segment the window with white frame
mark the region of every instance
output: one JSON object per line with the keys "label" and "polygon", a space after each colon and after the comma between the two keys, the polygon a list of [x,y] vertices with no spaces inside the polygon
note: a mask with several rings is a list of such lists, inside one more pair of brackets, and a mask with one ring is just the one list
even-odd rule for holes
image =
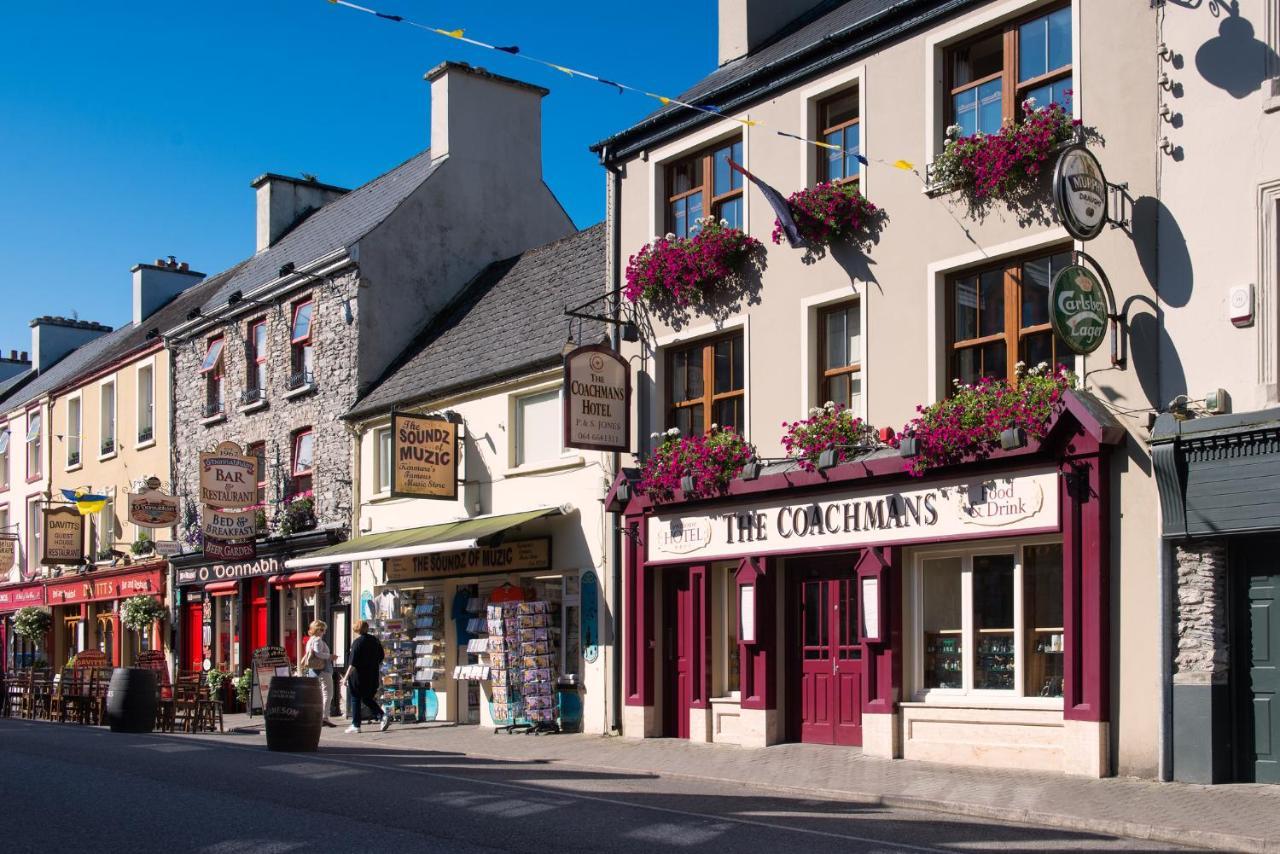
{"label": "window with white frame", "polygon": [[[0,504],[0,537],[10,537],[14,534],[11,528],[9,509],[8,504]],[[10,580],[8,574],[12,565],[0,565],[0,583]]]}
{"label": "window with white frame", "polygon": [[221,335],[207,340],[206,352],[199,371],[205,379],[205,404],[202,414],[206,419],[221,415],[224,411],[223,378],[223,352],[225,340]]}
{"label": "window with white frame", "polygon": [[150,364],[139,366],[136,377],[137,384],[136,439],[137,444],[143,444],[154,440],[154,367]]}
{"label": "window with white frame", "polygon": [[918,696],[997,693],[1012,697],[1062,697],[1064,634],[1062,600],[1062,547],[1060,542],[1012,545],[960,552],[928,553],[918,556],[914,573],[917,655],[916,683]]}
{"label": "window with white frame", "polygon": [[109,456],[116,452],[116,383],[112,381],[100,385],[100,436],[101,440],[100,451],[102,456]]}
{"label": "window with white frame", "polygon": [[818,358],[817,387],[819,404],[830,401],[844,406],[856,415],[860,415],[862,410],[862,315],[860,301],[856,299],[820,309],[818,313]]}
{"label": "window with white frame", "polygon": [[82,399],[78,394],[68,399],[67,403],[65,432],[66,467],[73,468],[82,464]]}
{"label": "window with white frame", "polygon": [[297,389],[314,382],[313,366],[313,329],[314,301],[309,297],[294,304],[292,311],[291,334],[291,375],[288,382],[289,390]]}
{"label": "window with white frame", "polygon": [[375,491],[380,493],[389,491],[391,486],[392,452],[391,447],[391,429],[387,427],[374,430],[375,462],[376,475],[375,480]]}
{"label": "window with white frame", "polygon": [[96,550],[95,557],[102,559],[109,557],[107,553],[114,549],[116,541],[115,533],[114,503],[112,498],[109,494],[98,516],[96,528],[97,532]]}
{"label": "window with white frame", "polygon": [[6,426],[0,429],[0,490],[9,488],[10,474],[10,453],[9,455],[12,434],[9,428]]}
{"label": "window with white frame", "polygon": [[42,456],[43,424],[42,413],[38,410],[29,410],[27,414],[27,431],[25,440],[26,450],[26,468],[28,481],[36,480],[42,475]]}
{"label": "window with white frame", "polygon": [[559,459],[564,454],[561,391],[557,388],[518,397],[514,401],[515,415],[515,462],[517,466]]}
{"label": "window with white frame", "polygon": [[294,432],[292,445],[293,449],[291,465],[290,498],[311,497],[313,489],[314,446],[314,431],[308,427]]}
{"label": "window with white frame", "polygon": [[43,502],[42,498],[33,498],[28,501],[27,508],[27,556],[26,565],[28,574],[34,573],[35,568],[41,564],[42,558]]}

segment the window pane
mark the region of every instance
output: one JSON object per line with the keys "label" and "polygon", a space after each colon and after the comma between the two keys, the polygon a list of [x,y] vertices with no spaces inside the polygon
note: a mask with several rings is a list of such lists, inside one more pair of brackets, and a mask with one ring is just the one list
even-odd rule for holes
{"label": "window pane", "polygon": [[695,399],[704,396],[702,347],[685,351],[686,360],[686,392],[684,397],[679,399]]}
{"label": "window pane", "polygon": [[522,397],[517,400],[517,464],[557,459],[562,453],[561,419],[562,410],[559,390],[552,390],[538,394]]}
{"label": "window pane", "polygon": [[703,405],[699,404],[688,408],[691,416],[688,435],[699,434],[705,433],[707,427]]}
{"label": "window pane", "polygon": [[1063,630],[1062,571],[1062,548],[1060,544],[1049,545],[1024,547],[1024,617],[1027,628],[1026,645],[1028,656],[1028,668],[1025,683],[1027,694],[1035,696],[1062,697],[1064,635]]}
{"label": "window pane", "polygon": [[672,401],[683,401],[689,399],[686,376],[689,357],[689,350],[672,352],[671,385],[670,397]]}
{"label": "window pane", "polygon": [[378,462],[379,466],[378,485],[379,490],[384,490],[390,488],[391,474],[391,430],[381,430],[378,435]]}
{"label": "window pane", "polygon": [[953,53],[953,86],[961,86],[1001,71],[1003,67],[1003,34],[997,31],[969,45],[956,49]]}
{"label": "window pane", "polygon": [[960,136],[972,136],[978,130],[977,117],[977,89],[975,88],[953,95],[953,104],[954,122],[960,129]]}
{"label": "window pane", "polygon": [[670,218],[672,233],[678,237],[683,237],[687,235],[687,227],[686,204],[685,199],[680,199],[671,203],[670,208]]}
{"label": "window pane", "polygon": [[222,351],[223,343],[223,339],[218,339],[211,342],[208,347],[205,358],[201,365],[200,372],[207,372],[211,370],[217,365]]}
{"label": "window pane", "polygon": [[861,361],[861,332],[860,303],[854,303],[845,309],[846,321],[847,351],[847,364],[852,365]]}
{"label": "window pane", "polygon": [[845,161],[844,166],[844,176],[849,178],[859,176],[859,164],[856,156],[860,153],[860,134],[861,124],[849,126],[843,130],[844,135],[843,144]]}
{"label": "window pane", "polygon": [[822,402],[829,401],[852,408],[848,375],[839,375],[825,380],[822,395]]}
{"label": "window pane", "polygon": [[862,411],[861,403],[862,395],[862,384],[861,377],[855,374],[850,376],[848,381],[850,388],[849,399],[846,405],[856,414]]}
{"label": "window pane", "polygon": [[1053,103],[1059,104],[1066,110],[1070,111],[1071,97],[1067,93],[1072,90],[1072,78],[1068,77],[1063,79],[1039,86],[1027,91],[1022,100],[1029,98],[1034,99],[1037,108],[1045,107]]}
{"label": "window pane", "polygon": [[979,336],[985,336],[1005,332],[1004,274],[1002,270],[983,272],[979,278]]}
{"label": "window pane", "polygon": [[1045,74],[1048,70],[1048,46],[1049,16],[1044,16],[1028,22],[1020,26],[1018,47],[1019,57],[1019,80],[1027,80]]}
{"label": "window pane", "polygon": [[686,198],[686,232],[685,236],[690,236],[696,233],[699,228],[697,221],[703,217],[703,194],[699,192],[691,195]]}
{"label": "window pane", "polygon": [[296,441],[295,460],[294,464],[295,472],[311,470],[313,461],[314,433],[307,432],[299,435]]}
{"label": "window pane", "polygon": [[857,89],[853,89],[827,101],[824,107],[823,128],[831,128],[859,118],[859,101]]}
{"label": "window pane", "polygon": [[716,401],[714,405],[714,417],[713,422],[722,427],[733,427],[737,432],[741,433],[743,429],[743,398],[737,397]]}
{"label": "window pane", "polygon": [[720,204],[716,213],[717,217],[726,221],[729,227],[741,229],[743,226],[743,200],[741,196],[725,201]]}
{"label": "window pane", "polygon": [[1066,7],[1048,15],[1048,69],[1052,70],[1071,64],[1072,44],[1072,37],[1070,8]]}
{"label": "window pane", "polygon": [[1011,690],[1014,686],[1015,658],[1013,625],[1014,621],[1013,579],[1014,560],[1012,555],[983,555],[973,557],[973,619],[977,645],[975,661],[974,688],[981,690]]}
{"label": "window pane", "polygon": [[1053,364],[1053,332],[1047,331],[1023,336],[1020,358],[1028,367],[1034,367],[1042,363]]}
{"label": "window pane", "polygon": [[292,332],[292,339],[296,341],[309,336],[314,304],[309,302],[296,307]]}
{"label": "window pane", "polygon": [[684,436],[692,435],[692,415],[690,409],[686,408],[678,408],[674,410],[673,421],[673,426]]}
{"label": "window pane", "polygon": [[736,386],[734,382],[734,341],[730,339],[717,342],[714,346],[714,393],[721,393],[734,390]]}
{"label": "window pane", "polygon": [[927,689],[939,688],[958,689],[963,687],[963,659],[961,601],[961,561],[958,557],[924,561],[922,571],[923,606],[922,611],[924,664],[923,687]]}
{"label": "window pane", "polygon": [[964,341],[977,337],[978,295],[977,278],[960,280],[956,282],[955,299],[955,337],[957,341]]}
{"label": "window pane", "polygon": [[999,132],[1003,124],[1001,80],[997,79],[980,85],[977,89],[977,107],[978,111],[977,130],[987,134],[994,134]]}
{"label": "window pane", "polygon": [[266,350],[266,327],[264,323],[260,323],[254,326],[254,354],[255,358],[264,358]]}
{"label": "window pane", "polygon": [[1052,278],[1051,265],[1053,260],[1047,257],[1023,263],[1021,270],[1021,280],[1022,328],[1049,322],[1048,302],[1049,286]]}
{"label": "window pane", "polygon": [[829,369],[847,366],[850,362],[848,350],[849,339],[847,326],[848,316],[844,310],[837,310],[826,313],[825,320],[826,347],[824,369]]}
{"label": "window pane", "polygon": [[1005,342],[999,341],[975,347],[966,348],[957,352],[957,379],[964,384],[973,384],[983,377],[1002,379],[1006,377],[1007,367]]}
{"label": "window pane", "polygon": [[741,142],[737,142],[716,151],[713,156],[714,164],[713,194],[719,195],[742,186],[742,174],[729,167],[729,160],[742,166],[742,147]]}
{"label": "window pane", "polygon": [[672,194],[678,194],[686,192],[693,188],[694,184],[692,176],[693,165],[691,161],[684,163],[675,165],[672,170],[672,183],[671,190]]}
{"label": "window pane", "polygon": [[[840,150],[834,149],[823,149],[826,155],[826,179],[831,180],[837,180],[845,177],[844,168],[844,156]],[[843,145],[843,131],[836,131],[825,135],[823,142],[839,147]]]}

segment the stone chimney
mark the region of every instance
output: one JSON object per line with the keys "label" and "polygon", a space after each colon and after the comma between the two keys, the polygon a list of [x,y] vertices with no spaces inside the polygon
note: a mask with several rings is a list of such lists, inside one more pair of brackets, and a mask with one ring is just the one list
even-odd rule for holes
{"label": "stone chimney", "polygon": [[431,85],[431,155],[433,159],[448,155],[452,158],[484,162],[488,170],[525,172],[540,180],[542,166],[541,99],[550,92],[542,87],[492,73],[464,62],[443,62],[426,73],[425,78]]}
{"label": "stone chimney", "polygon": [[140,263],[131,268],[133,287],[133,324],[139,324],[178,295],[204,278],[204,274],[190,270],[187,262],[178,262],[173,255],[166,259],[157,259],[154,264]]}
{"label": "stone chimney", "polygon": [[719,0],[718,13],[718,49],[720,65],[749,54],[788,24],[819,4],[820,0]]}
{"label": "stone chimney", "polygon": [[256,192],[256,251],[260,252],[271,246],[309,215],[335,199],[349,192],[346,188],[321,183],[312,176],[297,178],[266,172],[250,183]]}
{"label": "stone chimney", "polygon": [[26,351],[20,353],[16,350],[10,350],[7,356],[0,352],[0,383],[30,369],[31,363]]}
{"label": "stone chimney", "polygon": [[111,327],[96,322],[76,320],[58,316],[42,316],[31,321],[32,336],[31,359],[32,366],[38,372],[43,372],[67,355],[92,339],[111,331]]}

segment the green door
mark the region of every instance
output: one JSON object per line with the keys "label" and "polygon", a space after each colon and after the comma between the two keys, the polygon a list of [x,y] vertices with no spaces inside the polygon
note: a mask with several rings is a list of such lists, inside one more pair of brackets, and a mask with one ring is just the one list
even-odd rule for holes
{"label": "green door", "polygon": [[1280,783],[1280,575],[1259,575],[1250,573],[1248,590],[1249,621],[1251,654],[1248,691],[1245,701],[1251,705],[1245,711],[1252,716],[1252,775],[1255,782]]}

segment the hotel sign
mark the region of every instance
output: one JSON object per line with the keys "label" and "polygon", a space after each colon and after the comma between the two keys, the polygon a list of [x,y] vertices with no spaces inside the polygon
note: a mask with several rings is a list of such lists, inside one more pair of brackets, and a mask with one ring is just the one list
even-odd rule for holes
{"label": "hotel sign", "polygon": [[239,445],[233,442],[219,443],[214,452],[200,452],[200,501],[205,504],[225,508],[240,508],[257,504],[257,486],[261,478],[258,457],[243,454]]}
{"label": "hotel sign", "polygon": [[153,489],[147,489],[141,492],[128,494],[128,519],[138,527],[152,529],[168,528],[176,525],[180,510],[178,498]]}
{"label": "hotel sign", "polygon": [[46,508],[43,513],[43,550],[41,558],[41,564],[84,564],[84,517],[73,507],[63,506],[54,508]]}
{"label": "hotel sign", "polygon": [[457,496],[458,466],[458,425],[446,418],[393,412],[391,417],[392,453],[390,494],[394,497],[404,497],[454,500]]}
{"label": "hotel sign", "polygon": [[563,406],[564,447],[592,450],[627,452],[630,446],[630,406],[631,394],[629,365],[625,359],[605,345],[587,345],[576,349],[567,355],[564,365]]}
{"label": "hotel sign", "polygon": [[459,575],[546,570],[551,566],[551,541],[549,537],[505,543],[494,547],[483,547],[407,557],[394,557],[385,560],[386,583]]}
{"label": "hotel sign", "polygon": [[926,487],[908,488],[899,491],[867,490],[817,496],[807,500],[786,499],[736,503],[710,513],[694,515],[672,514],[657,515],[648,519],[647,544],[649,561],[703,560],[808,550],[970,539],[985,536],[1052,532],[1059,530],[1059,476],[1056,469],[1045,469],[1014,476],[959,479]]}

